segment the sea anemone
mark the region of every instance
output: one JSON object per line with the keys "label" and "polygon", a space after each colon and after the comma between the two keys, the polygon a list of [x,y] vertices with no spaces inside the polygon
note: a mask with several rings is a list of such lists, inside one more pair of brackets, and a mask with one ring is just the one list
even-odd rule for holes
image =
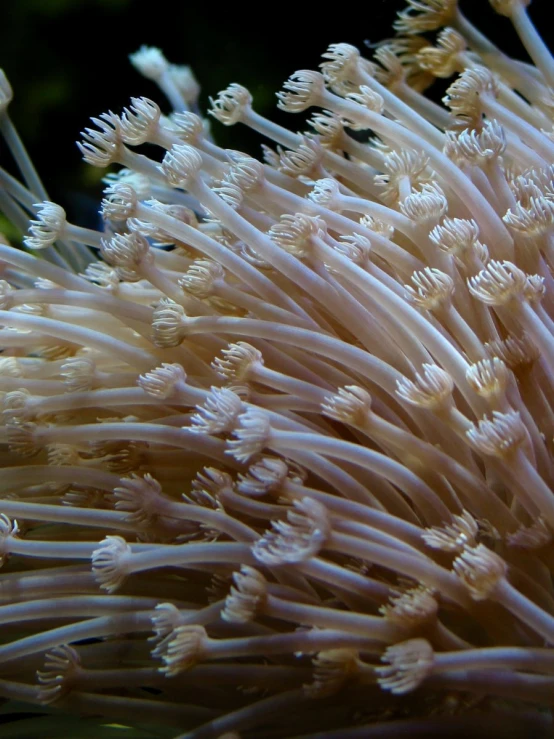
{"label": "sea anemone", "polygon": [[[44,736],[346,739],[350,737],[549,737],[554,725],[554,62],[526,13],[527,0],[490,0],[495,10],[512,22],[532,62],[514,61],[484,37],[453,0],[410,0],[396,23],[397,36],[378,47],[371,61],[350,44],[332,44],[319,69],[294,72],[277,95],[279,108],[292,113],[310,110],[309,131],[296,134],[259,115],[248,89],[233,83],[211,101],[212,126],[198,114],[198,85],[189,69],[170,64],[158,48],[142,47],[130,60],[170,101],[168,114],[153,100],[135,97],[121,113],[101,113],[78,143],[87,164],[107,168],[99,231],[72,224],[62,206],[50,201],[9,116],[11,85],[0,75],[0,129],[21,177],[0,169],[0,211],[27,235],[21,249],[0,242],[0,393],[2,474],[0,478],[0,691],[10,736]],[[265,138],[263,160],[218,146],[218,125],[246,125]],[[436,77],[450,79],[442,105],[424,93]]]}

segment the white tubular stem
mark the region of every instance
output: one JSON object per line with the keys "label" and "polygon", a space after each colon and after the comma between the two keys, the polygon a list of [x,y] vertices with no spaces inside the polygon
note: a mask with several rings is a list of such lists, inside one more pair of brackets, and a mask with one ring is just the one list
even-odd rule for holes
{"label": "white tubular stem", "polygon": [[343,534],[333,533],[325,546],[330,550],[343,552],[394,570],[425,584],[429,587],[438,589],[444,596],[463,607],[468,608],[470,600],[462,584],[454,574],[438,565],[433,561],[423,555],[409,558],[402,552],[377,544]]}
{"label": "white tubular stem", "polygon": [[[206,435],[199,435],[186,428],[174,428],[162,424],[114,422],[106,424],[84,424],[76,426],[66,426],[38,427],[31,441],[38,446],[59,443],[63,443],[88,446],[90,443],[125,440],[130,441],[143,441],[192,450],[231,466],[233,461],[225,455],[225,442]],[[8,438],[4,432],[0,438],[4,441]],[[0,430],[5,432],[5,428]]]}
{"label": "white tubular stem", "polygon": [[272,429],[267,445],[276,451],[285,452],[303,450],[327,455],[362,466],[380,475],[401,489],[405,494],[423,513],[428,521],[448,521],[451,515],[448,509],[433,490],[412,472],[402,465],[380,453],[350,442],[309,433],[305,434]]}
{"label": "white tubular stem", "polygon": [[512,6],[511,19],[518,34],[526,50],[538,69],[541,71],[549,87],[554,88],[554,62],[550,52],[537,30],[527,15],[527,11],[522,2],[514,2]]}
{"label": "white tubular stem", "polygon": [[17,164],[30,191],[35,195],[37,200],[43,200],[45,201],[49,199],[46,191],[27,152],[25,147],[19,136],[8,114],[3,114],[0,118],[0,130]]}
{"label": "white tubular stem", "polygon": [[348,100],[343,99],[326,91],[322,96],[322,105],[336,112],[366,123],[367,127],[410,148],[424,151],[433,166],[444,179],[480,224],[487,239],[496,245],[500,255],[509,259],[513,249],[513,242],[502,221],[466,175],[442,153],[424,139],[403,126]]}
{"label": "white tubular stem", "polygon": [[218,262],[241,280],[251,287],[264,299],[305,318],[311,325],[315,325],[303,309],[299,306],[269,279],[257,269],[228,249],[199,231],[172,217],[141,204],[137,208],[137,215],[155,224],[177,239],[197,249],[202,253]]}
{"label": "white tubular stem", "polygon": [[0,323],[6,327],[35,330],[53,337],[82,346],[90,346],[120,358],[133,367],[144,369],[149,369],[157,364],[157,358],[152,354],[144,350],[136,348],[103,332],[94,331],[60,321],[40,316],[35,316],[1,310],[0,315]]}
{"label": "white tubular stem", "polygon": [[151,619],[155,611],[151,610],[143,610],[130,613],[118,614],[91,619],[50,630],[14,641],[8,644],[0,645],[0,664],[31,655],[65,643],[96,637],[104,637],[129,632],[129,633],[146,632],[151,630]]}
{"label": "white tubular stem", "polygon": [[66,288],[70,290],[78,290],[98,294],[102,294],[101,289],[84,279],[60,267],[37,258],[22,251],[0,244],[0,259],[5,262],[21,269],[25,272],[30,273],[35,278],[40,277]]}
{"label": "white tubular stem", "polygon": [[159,600],[152,598],[132,596],[86,595],[69,596],[28,601],[10,605],[0,606],[0,624],[4,625],[15,623],[54,618],[84,618],[104,616],[120,612],[154,609]]}
{"label": "white tubular stem", "polygon": [[128,520],[127,514],[116,511],[97,511],[85,508],[81,508],[58,505],[49,505],[42,503],[31,503],[18,501],[2,500],[0,504],[0,512],[10,517],[21,518],[25,520],[43,521],[112,529],[120,531],[135,532],[137,526]]}

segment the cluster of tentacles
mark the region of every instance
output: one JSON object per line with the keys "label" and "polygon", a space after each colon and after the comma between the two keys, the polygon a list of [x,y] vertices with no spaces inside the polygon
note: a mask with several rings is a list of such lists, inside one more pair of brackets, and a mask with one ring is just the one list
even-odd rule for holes
{"label": "cluster of tentacles", "polygon": [[[158,49],[143,48],[131,58],[138,71],[157,82],[173,109],[168,115],[147,98],[134,98],[122,114],[100,114],[78,144],[89,165],[111,168],[101,206],[102,231],[70,224],[62,207],[50,201],[9,117],[10,85],[0,77],[0,130],[22,177],[0,170],[0,209],[25,236],[23,249],[0,243],[0,560],[0,693],[12,736],[171,737],[307,737],[550,736],[554,698],[554,133],[554,62],[527,16],[524,0],[490,0],[515,27],[533,63],[514,61],[495,47],[465,18],[454,0],[411,0],[397,22],[398,37],[379,47],[371,61],[346,43],[330,46],[318,71],[297,71],[278,95],[278,107],[294,113],[314,109],[306,134],[295,134],[256,114],[249,91],[235,83],[212,100],[211,115],[224,125],[245,124],[264,136],[263,161],[222,147],[197,108],[198,86],[188,69],[169,64]],[[424,94],[436,78],[452,78],[442,107]]]}

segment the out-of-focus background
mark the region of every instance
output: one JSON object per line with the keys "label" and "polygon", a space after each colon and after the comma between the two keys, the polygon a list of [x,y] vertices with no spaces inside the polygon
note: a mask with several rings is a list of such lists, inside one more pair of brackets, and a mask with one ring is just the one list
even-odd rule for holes
{"label": "out-of-focus background", "polygon": [[[406,5],[402,0],[367,0],[362,3],[330,3],[327,10],[313,1],[295,6],[262,0],[249,11],[236,1],[224,7],[206,2],[175,2],[171,0],[1,0],[0,5],[0,67],[4,68],[16,93],[10,112],[53,199],[64,206],[73,220],[90,223],[95,219],[104,171],[84,164],[74,143],[91,116],[110,110],[120,112],[132,96],[146,95],[168,108],[154,84],[142,78],[128,62],[128,56],[143,44],[159,46],[172,63],[190,64],[202,86],[201,105],[205,110],[208,96],[237,81],[251,89],[257,110],[294,129],[302,124],[296,117],[275,110],[275,93],[294,70],[315,67],[329,43],[345,41],[371,53],[367,46],[391,35],[391,27],[397,11]],[[486,0],[459,0],[462,8],[497,44],[514,55],[525,58],[509,21],[494,14]],[[213,130],[217,141],[227,147],[258,153],[258,139],[241,126],[226,128],[214,121]],[[550,18],[553,0],[534,0],[529,10],[549,45],[553,34]],[[0,162],[9,168],[10,163],[0,142]]]}

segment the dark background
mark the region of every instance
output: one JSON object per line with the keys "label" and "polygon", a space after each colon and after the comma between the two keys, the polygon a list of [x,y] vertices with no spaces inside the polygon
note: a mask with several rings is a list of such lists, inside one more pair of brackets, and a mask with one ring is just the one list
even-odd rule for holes
{"label": "dark background", "polygon": [[[111,109],[119,113],[131,96],[145,95],[168,107],[155,85],[139,76],[126,58],[143,44],[159,46],[171,62],[191,65],[202,86],[201,106],[205,109],[207,98],[235,81],[245,85],[253,93],[256,110],[294,129],[300,126],[300,120],[275,110],[275,93],[295,69],[317,67],[321,54],[330,43],[344,41],[363,48],[366,41],[375,42],[391,35],[391,26],[397,11],[406,5],[402,0],[367,0],[363,3],[330,2],[327,10],[314,1],[294,6],[262,0],[247,11],[240,3],[230,2],[222,10],[219,3],[157,0],[0,0],[0,66],[4,68],[16,93],[10,112],[53,199],[65,206],[71,218],[90,222],[96,211],[104,171],[84,164],[74,143],[90,117]],[[513,55],[526,58],[508,20],[494,14],[486,0],[459,0],[463,11],[496,43]],[[242,126],[227,128],[214,121],[212,129],[217,141],[225,146],[257,153],[257,140]],[[551,0],[535,0],[529,10],[547,43],[552,42]],[[0,152],[0,161],[9,168],[9,159]]]}

